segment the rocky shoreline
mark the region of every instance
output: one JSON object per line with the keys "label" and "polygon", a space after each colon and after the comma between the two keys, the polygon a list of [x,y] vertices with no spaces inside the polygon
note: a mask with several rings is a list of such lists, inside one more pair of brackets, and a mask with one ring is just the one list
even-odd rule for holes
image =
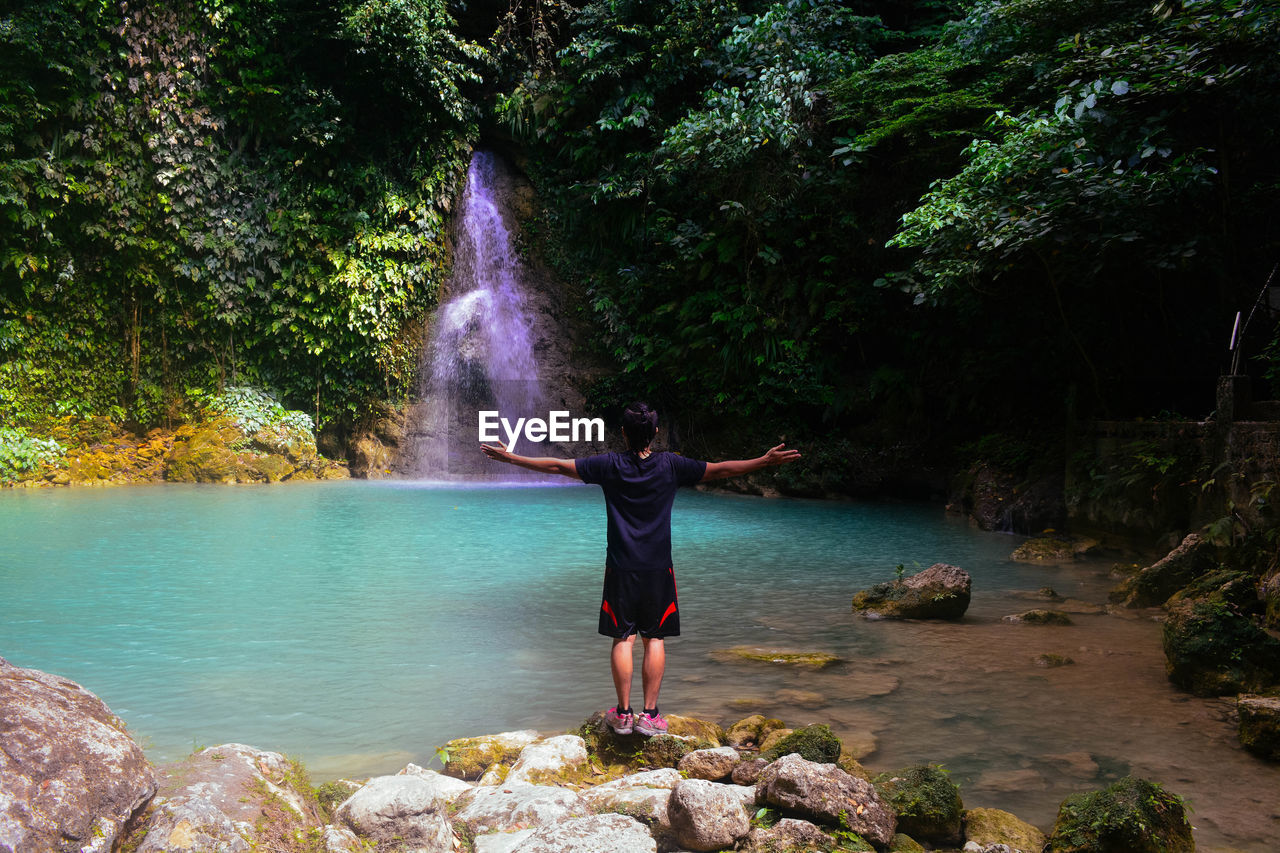
{"label": "rocky shoreline", "polygon": [[597,713],[571,733],[511,732],[452,741],[437,751],[441,772],[410,764],[396,774],[312,785],[303,766],[279,754],[235,743],[205,748],[178,763],[152,768],[124,726],[98,698],[73,681],[0,662],[0,852],[23,853],[50,851],[252,851],[546,853],[729,851],[752,853],[847,850],[916,851],[928,849],[979,853],[1194,850],[1190,826],[1178,796],[1147,780],[1128,778],[1100,790],[1067,798],[1048,833],[999,809],[967,807],[943,768],[923,764],[872,777],[823,723],[792,730],[781,721],[754,715],[725,728],[710,721],[671,716],[669,734],[651,738],[614,734]]}

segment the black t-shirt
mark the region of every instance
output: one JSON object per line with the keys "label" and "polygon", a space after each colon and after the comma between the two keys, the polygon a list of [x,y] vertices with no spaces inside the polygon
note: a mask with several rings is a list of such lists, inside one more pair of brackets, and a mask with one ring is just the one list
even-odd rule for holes
{"label": "black t-shirt", "polygon": [[697,484],[705,474],[707,463],[686,458],[671,452],[656,452],[643,459],[629,451],[625,453],[612,452],[574,460],[576,471],[583,482],[600,485],[604,493],[608,521],[606,565],[613,568],[631,570],[659,570],[671,567],[671,511],[677,487]]}

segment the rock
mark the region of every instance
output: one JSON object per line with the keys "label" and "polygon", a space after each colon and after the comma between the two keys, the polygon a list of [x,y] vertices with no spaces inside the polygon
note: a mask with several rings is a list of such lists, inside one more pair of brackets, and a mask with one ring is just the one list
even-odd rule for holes
{"label": "rock", "polygon": [[303,772],[282,755],[241,744],[231,743],[205,749],[176,764],[164,767],[164,780],[153,803],[144,838],[136,848],[139,853],[166,853],[173,850],[245,851],[274,846],[283,838],[290,838],[299,833],[320,833],[322,825]]}
{"label": "rock", "polygon": [[896,772],[882,774],[873,779],[876,789],[898,816],[897,829],[915,839],[943,846],[960,845],[964,838],[962,816],[963,806],[958,788],[941,768],[929,765],[916,765]]}
{"label": "rock", "polygon": [[840,825],[842,812],[850,830],[876,845],[886,845],[895,834],[896,816],[870,782],[852,776],[834,765],[810,762],[797,755],[787,755],[770,764],[762,773],[757,785],[757,798],[761,802],[833,825]]}
{"label": "rock", "polygon": [[600,853],[604,851],[616,851],[622,853],[657,853],[657,844],[644,825],[633,818],[618,814],[602,814],[590,816],[566,819],[537,829],[527,838],[511,849],[513,853]]}
{"label": "rock", "polygon": [[1264,627],[1270,630],[1280,630],[1280,566],[1277,566],[1264,575],[1258,586],[1258,593],[1264,607]]}
{"label": "rock", "polygon": [[474,853],[512,853],[517,847],[534,834],[535,829],[524,829],[502,833],[492,833],[476,837],[474,843]]}
{"label": "rock", "polygon": [[575,735],[560,735],[537,742],[524,748],[504,780],[505,785],[541,782],[566,770],[580,766],[588,760],[588,753],[583,738]]}
{"label": "rock", "polygon": [[829,704],[825,696],[818,692],[798,689],[781,689],[774,695],[778,703],[793,705],[810,710],[814,710],[824,707]]}
{"label": "rock", "polygon": [[909,836],[902,833],[895,834],[888,847],[888,853],[925,853],[925,848]]}
{"label": "rock", "polygon": [[1014,561],[1033,562],[1066,562],[1073,561],[1089,553],[1099,547],[1097,540],[1083,538],[1052,536],[1043,536],[1030,539],[1023,543],[1014,550],[1011,556]]}
{"label": "rock", "polygon": [[582,792],[581,797],[588,807],[598,812],[616,812],[634,817],[662,831],[670,830],[668,805],[672,790],[684,777],[673,767],[632,774],[621,779],[592,787]]}
{"label": "rock", "polygon": [[757,714],[748,717],[732,725],[726,734],[725,743],[731,746],[738,747],[758,746],[772,732],[786,728],[785,722],[777,719],[766,718],[762,715]]}
{"label": "rock", "polygon": [[724,745],[725,732],[722,727],[713,722],[691,717],[676,715],[668,715],[666,719],[668,723],[668,734],[675,736],[693,740],[710,748],[715,748]]}
{"label": "rock", "polygon": [[536,785],[502,786],[504,787],[477,787],[459,797],[455,804],[457,818],[467,824],[472,833],[476,835],[492,832],[503,832],[545,825],[564,818],[582,816],[587,813],[586,804],[576,792],[560,787]]}
{"label": "rock", "polygon": [[1111,594],[1111,601],[1132,608],[1158,606],[1165,603],[1175,592],[1217,567],[1213,546],[1197,532],[1186,536],[1179,545],[1160,560],[1134,574]]}
{"label": "rock", "polygon": [[1280,761],[1280,696],[1241,695],[1237,699],[1237,708],[1239,715],[1239,741],[1246,749],[1262,758],[1274,761]]}
{"label": "rock", "polygon": [[396,775],[413,775],[423,779],[429,783],[434,794],[449,803],[455,801],[461,794],[475,786],[470,783],[410,763]]}
{"label": "rock", "polygon": [[731,774],[732,782],[739,785],[755,785],[759,778],[760,774],[769,762],[762,758],[756,758],[744,761],[735,766]]}
{"label": "rock", "polygon": [[1221,599],[1211,597],[1185,601],[1171,608],[1163,627],[1163,642],[1168,678],[1177,686],[1198,696],[1213,696],[1237,693],[1262,693],[1280,682],[1280,641],[1268,634],[1250,619]]}
{"label": "rock", "polygon": [[842,752],[842,745],[838,737],[833,734],[826,724],[814,724],[793,731],[761,751],[761,757],[769,761],[794,753],[809,761],[819,763],[836,763]]}
{"label": "rock", "polygon": [[750,832],[749,817],[738,792],[727,786],[704,780],[688,779],[680,782],[673,791],[668,804],[668,812],[673,833],[681,845],[696,851],[715,851],[731,846]]}
{"label": "rock", "polygon": [[831,851],[835,846],[835,839],[810,822],[791,818],[784,818],[771,827],[759,827],[752,829],[743,845],[738,848],[740,853],[810,853],[810,851]]}
{"label": "rock", "polygon": [[330,825],[326,825],[322,829],[320,837],[323,853],[364,853],[368,848],[353,831],[346,827]]}
{"label": "rock", "polygon": [[523,749],[539,739],[539,734],[532,730],[522,730],[478,737],[457,739],[447,742],[443,748],[449,755],[443,770],[445,775],[466,780],[478,779],[491,765],[502,763],[510,764],[516,760]]}
{"label": "rock", "polygon": [[0,777],[0,848],[48,851],[111,851],[125,824],[150,800],[157,790],[157,780],[140,747],[127,733],[124,725],[99,698],[72,681],[32,669],[16,668],[0,658]]}
{"label": "rock", "polygon": [[374,777],[339,806],[334,816],[361,836],[377,844],[399,843],[414,849],[445,853],[453,853],[453,837],[448,808],[432,781],[415,774]]}
{"label": "rock", "polygon": [[669,767],[676,767],[681,759],[688,753],[696,748],[692,741],[668,734],[651,737],[644,741],[641,751],[641,760],[647,766],[656,768]]}
{"label": "rock", "polygon": [[1020,614],[1004,616],[1004,621],[1033,625],[1049,625],[1068,626],[1074,624],[1069,615],[1056,610],[1034,609]]}
{"label": "rock", "polygon": [[719,649],[712,652],[712,658],[723,661],[749,661],[762,662],[813,670],[821,670],[843,662],[840,658],[830,653],[811,651],[798,651],[769,648],[739,646],[726,649]]}
{"label": "rock", "polygon": [[878,584],[854,595],[851,608],[869,618],[918,619],[957,619],[963,616],[970,602],[971,592],[971,578],[968,572],[958,567],[942,563],[938,563],[904,580]]}
{"label": "rock", "polygon": [[1037,666],[1048,668],[1055,668],[1075,664],[1075,661],[1070,657],[1052,653],[1043,653],[1033,658],[1033,663]]}
{"label": "rock", "polygon": [[1059,772],[1087,780],[1096,778],[1100,769],[1099,764],[1090,753],[1082,751],[1068,753],[1047,755],[1043,756],[1044,761],[1054,766]]}
{"label": "rock", "polygon": [[719,781],[729,777],[740,758],[739,752],[731,747],[717,747],[719,748],[694,750],[684,755],[677,764],[678,770],[689,778]]}
{"label": "rock", "polygon": [[1180,799],[1152,782],[1127,776],[1103,790],[1069,796],[1061,805],[1044,853],[1195,853],[1191,827]]}
{"label": "rock", "polygon": [[762,753],[769,752],[779,742],[792,734],[794,730],[790,728],[782,728],[770,732],[761,742],[759,748]]}
{"label": "rock", "polygon": [[1047,840],[1039,829],[1007,812],[990,808],[967,809],[964,814],[965,835],[968,841],[977,844],[984,852],[993,845],[1003,844],[1013,853],[1041,853]]}

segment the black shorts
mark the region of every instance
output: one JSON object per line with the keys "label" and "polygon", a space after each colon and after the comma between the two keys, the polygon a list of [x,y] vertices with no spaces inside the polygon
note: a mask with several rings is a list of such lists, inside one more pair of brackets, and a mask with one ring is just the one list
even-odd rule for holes
{"label": "black shorts", "polygon": [[657,639],[680,635],[676,582],[673,569],[635,571],[623,570],[606,567],[601,608],[599,618],[599,633],[617,639],[625,638],[637,632],[644,638]]}

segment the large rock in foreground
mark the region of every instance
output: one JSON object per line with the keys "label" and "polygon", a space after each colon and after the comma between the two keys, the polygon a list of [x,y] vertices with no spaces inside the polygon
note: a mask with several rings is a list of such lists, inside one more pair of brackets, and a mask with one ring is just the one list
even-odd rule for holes
{"label": "large rock in foreground", "polygon": [[813,819],[818,822],[838,826],[845,821],[851,830],[873,844],[884,846],[892,840],[896,830],[896,814],[883,800],[871,783],[851,775],[832,764],[821,764],[808,761],[792,753],[777,760],[764,769],[757,784],[757,797],[760,802]]}
{"label": "large rock in foreground", "polygon": [[158,785],[152,769],[122,723],[99,698],[72,681],[32,669],[13,667],[0,657],[0,849],[19,851],[111,851],[125,823],[155,794]]}
{"label": "large rock in foreground", "polygon": [[1212,596],[1204,599],[1186,600],[1171,608],[1163,627],[1163,640],[1168,678],[1177,686],[1198,696],[1214,696],[1238,693],[1261,693],[1280,683],[1280,641],[1270,635],[1227,601]]}
{"label": "large rock in foreground", "polygon": [[164,767],[160,793],[155,799],[144,837],[135,849],[140,853],[171,853],[175,851],[248,851],[272,848],[284,839],[320,833],[321,824],[310,789],[298,767],[279,753],[261,750],[247,745],[232,743],[204,749],[180,763]]}
{"label": "large rock in foreground", "polygon": [[432,853],[453,853],[454,839],[447,805],[434,781],[417,774],[398,774],[393,776],[382,776],[371,779],[338,807],[334,816],[361,837],[376,844],[407,845],[410,849],[428,851]]}
{"label": "large rock in foreground", "polygon": [[1112,601],[1131,608],[1150,607],[1162,605],[1175,593],[1201,576],[1217,567],[1213,546],[1198,533],[1191,533],[1186,536],[1179,545],[1157,562],[1141,570],[1126,581],[1111,594]]}
{"label": "large rock in foreground", "polygon": [[949,564],[939,563],[904,580],[878,584],[858,593],[852,599],[853,612],[861,612],[869,618],[917,619],[957,619],[963,616],[971,600],[971,577],[967,571]]}

